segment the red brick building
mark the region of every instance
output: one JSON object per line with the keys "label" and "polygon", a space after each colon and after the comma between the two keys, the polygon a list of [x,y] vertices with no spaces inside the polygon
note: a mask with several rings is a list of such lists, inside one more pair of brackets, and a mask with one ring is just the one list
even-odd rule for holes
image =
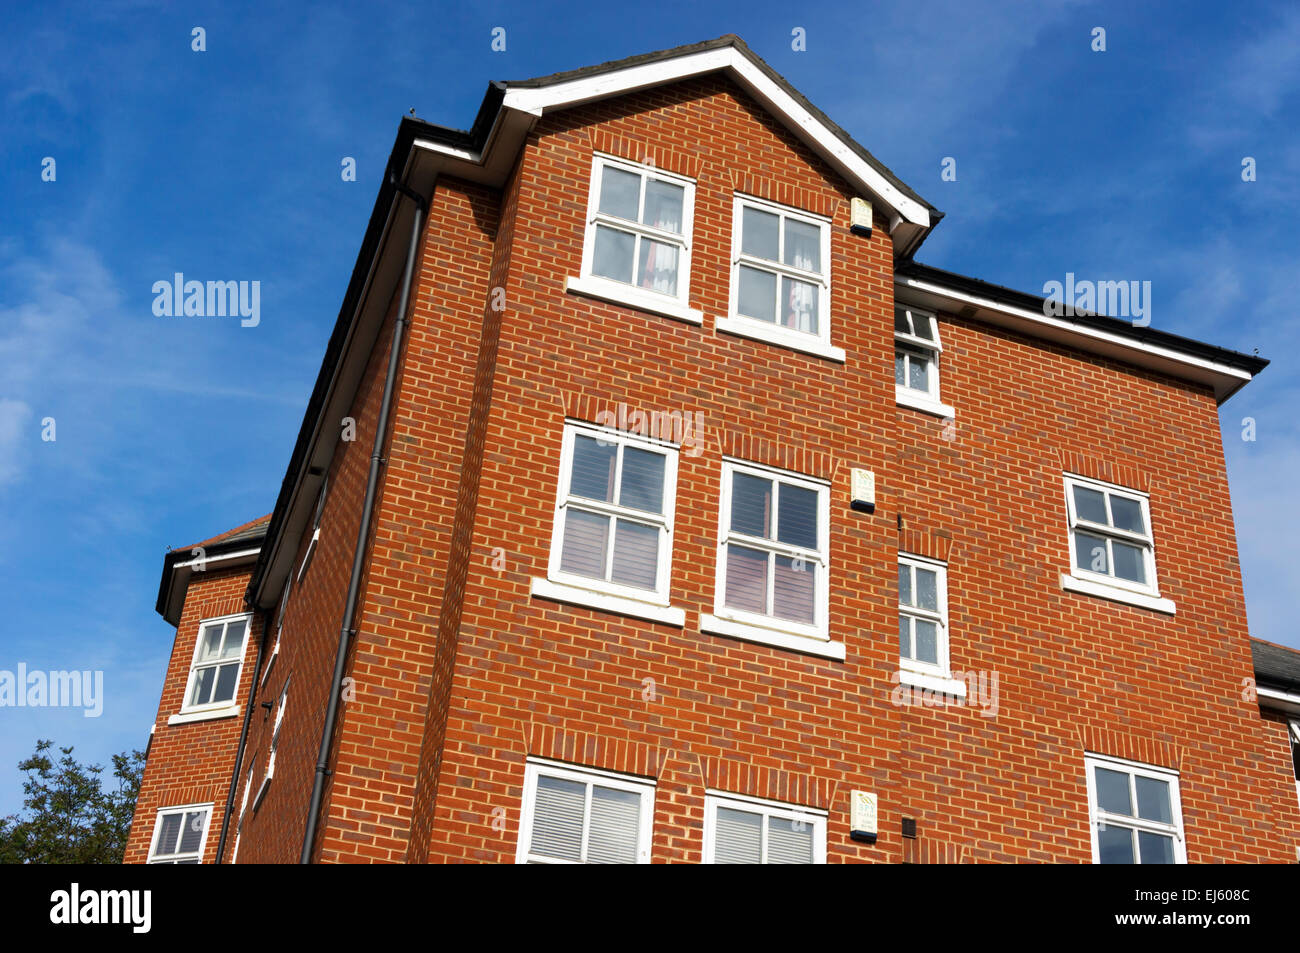
{"label": "red brick building", "polygon": [[[923,265],[914,254],[942,216],[732,36],[526,82],[492,83],[468,132],[405,118],[273,514],[209,545],[201,574],[188,549],[168,556],[158,609],[178,626],[128,860],[478,862],[1295,861],[1300,811],[1282,723],[1260,718],[1217,410],[1267,362],[1120,319],[1058,312],[1042,299]],[[247,632],[235,672],[203,674],[237,656],[227,626],[243,614]]]}

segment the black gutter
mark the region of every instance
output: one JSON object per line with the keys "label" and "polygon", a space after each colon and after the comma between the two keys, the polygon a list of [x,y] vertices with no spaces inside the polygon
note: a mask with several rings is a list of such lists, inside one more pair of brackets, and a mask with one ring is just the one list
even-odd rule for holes
{"label": "black gutter", "polygon": [[378,418],[365,494],[337,648],[333,678],[319,751],[300,860],[303,865],[311,863],[326,779],[330,773],[328,761],[333,739],[350,642],[356,631],[352,626],[359,594],[381,465],[384,461],[382,455],[406,327],[409,323],[408,309],[418,250],[428,205],[423,196],[403,185],[395,172],[390,169],[389,186],[416,203],[402,284],[402,292],[395,320],[388,365]]}
{"label": "black gutter", "polygon": [[222,864],[225,846],[227,840],[230,820],[246,748],[246,744],[258,690],[263,673],[261,668],[265,645],[268,637],[268,626],[271,620],[270,611],[262,611],[263,630],[262,637],[259,641],[253,679],[247,702],[245,715],[238,744],[236,759],[230,784],[216,854],[215,864]]}

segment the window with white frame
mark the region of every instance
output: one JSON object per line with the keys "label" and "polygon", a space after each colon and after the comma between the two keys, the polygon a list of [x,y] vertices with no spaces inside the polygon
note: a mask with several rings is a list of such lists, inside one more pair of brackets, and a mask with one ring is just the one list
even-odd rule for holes
{"label": "window with white frame", "polygon": [[740,461],[724,460],[717,583],[716,615],[739,622],[776,628],[816,638],[827,638],[829,491],[825,483]]}
{"label": "window with white frame", "polygon": [[517,863],[590,863],[594,864],[649,863],[655,787],[652,780],[530,759],[526,764]]}
{"label": "window with white frame", "polygon": [[830,224],[828,219],[752,197],[737,194],[734,202],[731,301],[730,315],[736,319],[829,343],[830,259]]}
{"label": "window with white frame", "polygon": [[939,384],[939,355],[942,350],[936,318],[932,314],[907,307],[898,307],[895,311],[895,372],[896,392],[901,396],[913,395],[937,403],[940,399]]}
{"label": "window with white frame", "polygon": [[148,860],[150,864],[200,864],[202,859],[213,804],[165,808],[158,812]]}
{"label": "window with white frame", "polygon": [[321,533],[321,525],[328,487],[328,477],[324,477],[322,481],[314,514],[312,534],[297,577],[300,581],[310,565],[318,545]]}
{"label": "window with white frame", "polygon": [[1071,566],[1074,575],[1142,593],[1157,594],[1153,539],[1149,513],[1149,503],[1147,494],[1077,476],[1065,475],[1070,542]]}
{"label": "window with white frame", "polygon": [[234,706],[251,617],[245,614],[207,620],[200,623],[198,640],[188,680],[182,713],[205,711]]}
{"label": "window with white frame", "polygon": [[278,699],[265,772],[254,801],[255,807],[260,804],[274,774],[277,749],[283,723],[289,683],[287,678]]}
{"label": "window with white frame", "polygon": [[826,811],[720,793],[706,793],[704,831],[704,864],[804,864],[825,863]]}
{"label": "window with white frame", "polygon": [[1297,797],[1300,798],[1300,720],[1291,720],[1289,724],[1289,737],[1292,755],[1293,769],[1296,785]]}
{"label": "window with white frame", "polygon": [[550,580],[625,597],[668,604],[677,449],[647,439],[570,421],[564,431],[554,534],[550,558]]}
{"label": "window with white frame", "polygon": [[898,565],[900,665],[904,668],[947,677],[949,669],[946,565],[938,561],[900,553]]}
{"label": "window with white frame", "polygon": [[264,686],[278,658],[283,622],[291,589],[292,577],[286,583],[277,612],[275,636],[275,641],[267,659],[261,679],[261,685]]}
{"label": "window with white frame", "polygon": [[694,184],[690,179],[649,166],[599,154],[594,157],[585,240],[582,279],[615,285],[614,290],[625,289],[656,296],[685,308],[689,298],[690,254]]}
{"label": "window with white frame", "polygon": [[1094,864],[1169,864],[1186,863],[1177,772],[1098,755],[1086,755],[1085,760]]}

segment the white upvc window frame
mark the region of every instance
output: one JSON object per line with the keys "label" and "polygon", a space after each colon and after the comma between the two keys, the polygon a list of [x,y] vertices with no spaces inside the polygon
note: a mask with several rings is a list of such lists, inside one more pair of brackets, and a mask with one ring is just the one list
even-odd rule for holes
{"label": "white upvc window frame", "polygon": [[285,588],[282,595],[277,612],[275,638],[274,644],[265,665],[260,682],[260,687],[265,687],[270,673],[278,659],[283,623],[291,588],[291,579],[286,581]]}
{"label": "white upvc window frame", "polygon": [[[743,193],[736,192],[733,197],[732,243],[730,263],[728,314],[716,320],[717,330],[812,354],[842,363],[846,358],[845,351],[831,344],[831,243],[832,221],[827,217]],[[817,333],[807,332],[739,314],[740,272],[742,265],[777,276],[778,317],[782,277],[789,278],[818,286]],[[820,273],[808,271],[776,261],[753,257],[743,252],[743,211],[747,207],[779,216],[781,220],[778,226],[778,256],[783,257],[785,237],[784,220],[789,219],[820,229],[819,253],[822,269]]]}
{"label": "white upvc window frame", "polygon": [[[903,552],[898,555],[899,568],[908,567],[911,577],[912,590],[915,597],[915,569],[921,569],[936,573],[936,592],[937,612],[915,606],[905,606],[899,592],[898,616],[936,623],[937,662],[932,664],[903,656],[900,648],[899,664],[901,671],[927,675],[950,681],[951,675],[947,581],[947,562]],[[911,644],[915,652],[915,624],[909,624]]]}
{"label": "white upvc window frame", "polygon": [[264,797],[274,775],[277,747],[282,728],[290,679],[286,679],[278,698],[265,771],[254,799],[254,808],[259,807]]}
{"label": "white upvc window frame", "polygon": [[526,762],[518,841],[515,863],[570,864],[586,863],[585,859],[577,861],[530,853],[529,848],[531,843],[538,778],[542,775],[586,784],[581,855],[586,858],[590,831],[592,785],[633,792],[640,796],[638,829],[637,864],[649,864],[650,860],[657,783],[654,779],[624,774],[540,758],[529,757]]}
{"label": "white upvc window frame", "polygon": [[[196,641],[187,678],[179,716],[184,716],[226,714],[239,707],[240,686],[243,676],[243,668],[253,624],[253,613],[245,612],[203,619],[198,624]],[[220,624],[227,628],[230,623],[239,620],[245,621],[244,633],[237,660],[238,667],[235,679],[234,693],[229,701],[217,701],[196,705],[190,703],[199,667],[219,667],[236,661],[234,656],[222,660],[199,664],[199,654],[202,647],[204,630],[211,625]],[[225,635],[223,627],[223,640]]]}
{"label": "white upvc window frame", "polygon": [[[1086,751],[1084,758],[1092,859],[1093,864],[1101,864],[1098,839],[1098,826],[1107,824],[1131,830],[1173,837],[1174,864],[1186,864],[1186,846],[1179,785],[1179,773],[1175,770]],[[1098,767],[1130,775],[1129,787],[1130,799],[1135,813],[1137,805],[1134,776],[1141,776],[1169,783],[1171,816],[1175,819],[1169,824],[1106,812],[1099,808],[1094,769]],[[1138,839],[1134,838],[1135,856],[1141,856]]]}
{"label": "white upvc window frame", "polygon": [[[584,233],[583,255],[580,276],[567,278],[565,290],[696,324],[703,324],[702,312],[689,306],[693,230],[696,181],[689,177],[601,152],[594,152],[593,156]],[[675,246],[678,252],[677,294],[671,295],[593,273],[596,231],[599,224],[636,236],[633,252],[633,278],[635,283],[641,240],[647,239]],[[600,210],[600,191],[605,167],[641,176],[638,214],[644,217],[647,180],[657,180],[683,188],[682,232],[678,234],[611,215]]]}
{"label": "white upvc window frame", "polygon": [[[1066,539],[1071,567],[1069,577],[1063,577],[1063,586],[1068,589],[1113,598],[1173,614],[1174,604],[1160,597],[1154,538],[1148,493],[1067,472],[1062,475],[1066,505]],[[1077,530],[1106,540],[1107,564],[1113,571],[1114,563],[1112,542],[1116,540],[1142,549],[1144,573],[1148,582],[1139,583],[1079,565],[1074,537]],[[1107,511],[1110,512],[1110,494],[1139,503],[1146,534],[1140,534],[1082,519],[1077,515],[1073,489],[1077,486],[1106,494]]]}
{"label": "white upvc window frame", "polygon": [[314,515],[312,534],[298,572],[295,579],[300,582],[306,573],[312,561],[320,540],[322,519],[329,485],[328,474],[322,480]]}
{"label": "white upvc window frame", "polygon": [[[829,630],[830,521],[830,486],[828,482],[789,471],[725,456],[722,461],[719,525],[715,580],[715,601],[713,614],[701,614],[701,627],[703,631],[755,641],[842,660],[846,657],[843,643],[831,642]],[[817,566],[814,594],[815,603],[814,623],[808,624],[726,606],[727,547],[733,544],[767,552],[769,559],[767,605],[773,604],[775,582],[774,561],[776,557],[800,558]],[[818,548],[813,550],[773,540],[764,540],[731,530],[732,475],[740,473],[817,492],[818,528]],[[779,518],[779,494],[777,490],[770,519],[775,533]]]}
{"label": "white upvc window frame", "polygon": [[812,829],[813,864],[826,864],[826,835],[828,814],[826,810],[706,788],[703,833],[703,864],[715,864],[717,813],[718,807],[762,815],[761,863],[766,864],[768,839],[767,818],[774,817],[808,824]]}
{"label": "white upvc window frame", "polygon": [[[564,425],[548,570],[546,580],[534,580],[533,594],[591,605],[602,609],[672,622],[684,613],[670,608],[671,578],[676,489],[679,448],[677,444],[566,418]],[[603,579],[567,572],[561,569],[566,515],[571,508],[655,527],[660,531],[655,590],[643,589]],[[659,453],[665,457],[663,514],[653,514],[619,505],[572,495],[570,488],[575,440],[580,435],[620,446],[614,477],[616,493],[621,486],[624,446]],[[612,574],[614,542],[610,539],[605,576]]]}
{"label": "white upvc window frame", "polygon": [[[174,864],[178,862],[192,860],[202,864],[213,815],[214,802],[163,807],[157,811],[147,859],[147,864]],[[182,830],[184,825],[183,815],[199,811],[204,811],[203,829],[197,851],[157,856],[158,842],[161,835],[164,817],[177,814],[182,814]]]}
{"label": "white upvc window frame", "polygon": [[1290,746],[1290,753],[1292,757],[1293,771],[1297,796],[1297,800],[1300,801],[1300,718],[1288,720],[1288,730]]}
{"label": "white upvc window frame", "polygon": [[[934,313],[898,303],[895,308],[895,383],[896,403],[908,407],[947,418],[955,417],[954,409],[940,400],[940,358],[943,348],[939,332],[937,317]],[[924,361],[927,369],[925,389],[910,387],[910,362]],[[897,381],[897,362],[900,355],[904,358],[903,384]],[[929,329],[931,338],[915,333],[918,322],[925,322]],[[897,326],[900,317],[908,327],[907,331],[900,330]]]}

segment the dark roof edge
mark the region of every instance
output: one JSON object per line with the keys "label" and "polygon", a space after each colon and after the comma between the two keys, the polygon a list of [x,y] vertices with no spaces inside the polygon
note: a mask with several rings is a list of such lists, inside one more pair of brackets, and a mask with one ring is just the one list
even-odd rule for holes
{"label": "dark roof edge", "polygon": [[[1136,327],[1129,321],[1098,314],[1084,314],[1076,312],[1071,319],[1079,324],[1139,342],[1155,344],[1256,375],[1269,365],[1269,359],[1243,353],[1149,327]],[[916,278],[989,299],[996,302],[1032,311],[1043,311],[1046,298],[930,266],[909,259],[898,262],[895,271],[898,276]]]}
{"label": "dark roof edge", "polygon": [[1257,686],[1272,688],[1300,695],[1300,650],[1261,639],[1251,638],[1252,665]]}
{"label": "dark roof edge", "polygon": [[[166,619],[167,603],[171,580],[177,564],[194,558],[193,547],[182,547],[168,551],[165,556],[155,607],[157,613]],[[266,524],[253,532],[230,539],[225,539],[203,546],[206,558],[211,559],[254,547],[263,547],[266,536]]]}

